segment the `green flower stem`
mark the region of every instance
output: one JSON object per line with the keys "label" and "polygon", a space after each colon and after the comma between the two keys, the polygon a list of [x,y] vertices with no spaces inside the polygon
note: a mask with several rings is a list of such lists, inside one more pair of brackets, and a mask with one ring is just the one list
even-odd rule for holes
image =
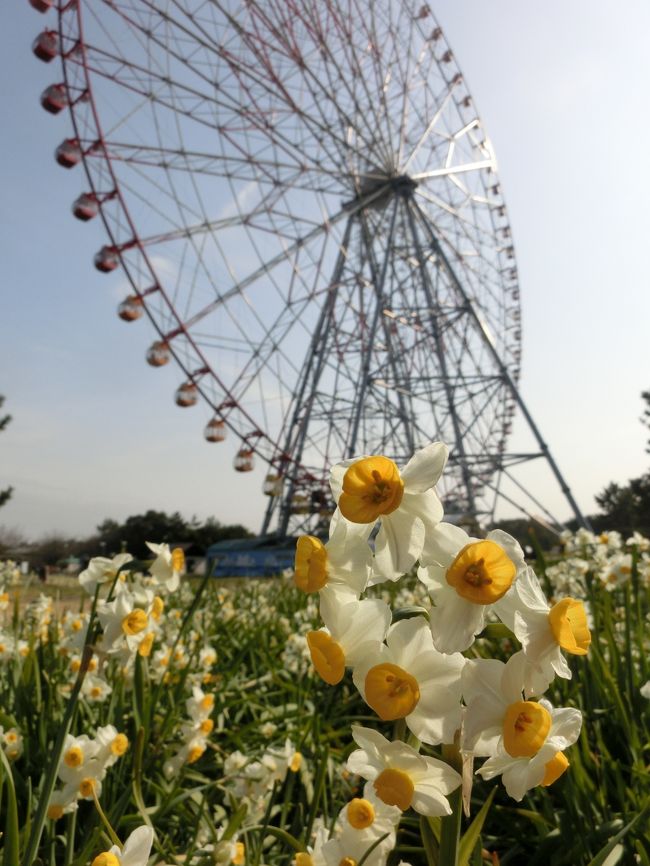
{"label": "green flower stem", "polygon": [[[439,866],[458,866],[458,850],[460,834],[462,810],[462,784],[448,797],[453,814],[441,818],[441,829],[439,855]],[[442,745],[442,757],[446,762],[460,773],[462,773],[462,758],[457,745]]]}
{"label": "green flower stem", "polygon": [[395,721],[393,733],[393,741],[406,741],[408,733],[405,718],[400,718]]}
{"label": "green flower stem", "polygon": [[94,787],[93,787],[92,791],[94,803],[100,818],[106,829],[111,841],[121,849],[122,849],[123,845],[106,816],[101,806]]}

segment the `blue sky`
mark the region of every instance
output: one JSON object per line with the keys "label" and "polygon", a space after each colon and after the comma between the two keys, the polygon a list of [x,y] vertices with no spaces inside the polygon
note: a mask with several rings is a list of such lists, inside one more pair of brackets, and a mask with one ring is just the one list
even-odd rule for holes
{"label": "blue sky", "polygon": [[[650,123],[648,112],[650,6],[639,0],[624,3],[550,0],[544,4],[498,0],[489,4],[458,0],[433,4],[495,148],[514,239],[520,277],[523,321],[522,393],[583,509],[594,510],[593,496],[611,480],[624,481],[648,468],[639,392],[650,387],[650,371],[647,330],[650,317],[647,258]],[[122,518],[150,507],[258,527],[264,505],[260,492],[264,469],[242,476],[231,471],[234,442],[209,447],[201,438],[206,412],[176,409],[172,396],[182,377],[171,367],[155,371],[144,363],[144,352],[154,336],[146,320],[128,326],[118,319],[114,309],[125,293],[123,277],[100,275],[92,266],[92,255],[105,241],[100,224],[74,221],[68,209],[85,185],[80,172],[61,169],[53,160],[54,147],[69,133],[68,116],[48,116],[37,103],[42,88],[60,78],[60,71],[33,58],[29,44],[47,22],[24,1],[2,10],[0,87],[5,120],[0,140],[3,189],[0,240],[3,267],[0,386],[13,421],[0,438],[0,488],[13,483],[16,494],[0,515],[0,521],[33,537],[51,531],[86,534],[104,517]],[[569,515],[554,481],[536,469],[529,474],[537,496],[562,516]],[[516,420],[513,444],[526,441],[521,419]]]}

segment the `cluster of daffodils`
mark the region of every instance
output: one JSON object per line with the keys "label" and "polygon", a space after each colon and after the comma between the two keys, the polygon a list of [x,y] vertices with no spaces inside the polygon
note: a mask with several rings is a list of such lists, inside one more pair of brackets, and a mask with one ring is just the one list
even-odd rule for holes
{"label": "cluster of daffodils", "polygon": [[27,618],[31,626],[33,635],[43,643],[47,643],[50,638],[50,626],[53,620],[54,612],[54,602],[51,598],[41,593],[37,599],[29,604],[27,611]]}
{"label": "cluster of daffodils", "polygon": [[[460,774],[445,762],[420,754],[420,746],[457,745],[469,766],[474,757],[488,758],[478,771],[485,779],[500,775],[509,794],[518,801],[534,786],[552,784],[569,765],[563,751],[578,738],[582,716],[576,709],[555,709],[541,697],[555,676],[572,676],[564,654],[586,655],[591,640],[583,602],[569,596],[550,606],[533,571],[526,565],[520,545],[507,533],[495,529],[482,539],[469,536],[462,528],[442,521],[443,508],[435,489],[449,454],[444,443],[434,443],[417,452],[402,470],[388,457],[376,456],[345,461],[332,469],[331,486],[338,507],[331,521],[329,541],[306,535],[297,540],[294,583],[305,592],[318,593],[323,627],[306,635],[314,670],[331,686],[340,682],[349,668],[360,695],[382,722],[394,722],[398,736],[391,742],[376,730],[355,726],[351,734],[359,748],[349,757],[346,770],[368,781],[361,804],[349,805],[332,839],[323,844],[320,854],[304,853],[315,863],[356,862],[373,845],[371,863],[383,863],[394,842],[394,827],[402,812],[412,809],[426,816],[442,816],[452,812],[447,796],[462,784]],[[421,615],[395,616],[383,598],[363,597],[368,586],[397,581],[416,566],[429,603]],[[472,646],[489,618],[498,617],[521,642],[521,649],[506,663],[478,657]]]}
{"label": "cluster of daffodils", "polygon": [[189,719],[181,725],[181,731],[183,738],[182,744],[173,757],[164,764],[163,770],[167,778],[171,778],[184,764],[193,764],[202,757],[207,747],[208,737],[214,728],[214,722],[210,717],[214,708],[214,698],[212,694],[206,694],[200,687],[194,686],[192,695],[186,702],[186,708]]}
{"label": "cluster of daffodils", "polygon": [[237,750],[233,752],[225,758],[223,767],[224,777],[222,783],[225,790],[233,800],[246,807],[246,815],[245,824],[256,825],[263,816],[268,806],[268,800],[274,786],[282,784],[289,773],[297,774],[306,769],[302,754],[296,750],[291,740],[287,738],[283,746],[268,747],[259,757],[248,756]]}
{"label": "cluster of daffodils", "polygon": [[58,778],[63,783],[61,788],[54,791],[49,801],[47,814],[50,819],[57,820],[64,815],[77,809],[79,800],[94,800],[100,798],[102,783],[108,769],[124,755],[130,745],[126,735],[118,732],[113,725],[98,728],[93,738],[86,735],[74,736],[68,734],[65,740],[58,770]]}
{"label": "cluster of daffodils", "polygon": [[631,578],[635,558],[637,571],[640,579],[646,585],[650,584],[650,540],[637,532],[625,540],[619,532],[613,531],[595,534],[585,529],[580,529],[574,534],[566,530],[560,537],[564,555],[557,563],[547,568],[546,573],[557,595],[579,594],[586,592],[586,579],[588,574],[592,576],[598,585],[611,592],[626,584]]}
{"label": "cluster of daffodils", "polygon": [[0,661],[8,661],[14,657],[25,658],[29,653],[29,645],[27,641],[23,639],[16,640],[10,632],[0,627]]}
{"label": "cluster of daffodils", "polygon": [[[184,556],[181,549],[170,550],[168,545],[147,543],[154,556],[146,575],[131,569],[132,557],[127,552],[111,559],[100,557],[91,559],[87,569],[79,574],[79,584],[89,595],[98,597],[97,616],[102,628],[102,636],[98,646],[101,656],[118,659],[126,676],[131,672],[136,655],[146,658],[150,656],[156,639],[160,633],[160,625],[165,605],[164,596],[178,589],[181,574],[184,569]],[[82,644],[86,632],[80,627]]]}
{"label": "cluster of daffodils", "polygon": [[[0,560],[0,603],[2,600],[2,595],[5,590],[5,585],[18,585],[21,581],[21,572],[18,563],[12,560]],[[1,605],[0,610],[2,610]]]}

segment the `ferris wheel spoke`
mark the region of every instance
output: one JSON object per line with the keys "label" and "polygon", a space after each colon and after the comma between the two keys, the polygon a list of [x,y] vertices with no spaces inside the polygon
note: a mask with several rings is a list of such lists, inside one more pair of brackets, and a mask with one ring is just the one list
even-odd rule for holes
{"label": "ferris wheel spoke", "polygon": [[329,232],[340,220],[370,203],[381,195],[382,189],[375,190],[351,208],[345,207],[335,214],[327,217],[324,221],[309,232],[299,238],[289,245],[280,253],[262,264],[227,290],[212,302],[193,315],[191,319],[186,323],[186,327],[191,328],[216,309],[271,272],[280,265],[290,260],[291,256],[323,234]]}
{"label": "ferris wheel spoke", "polygon": [[[300,9],[293,4],[281,4],[270,10],[280,17],[276,26],[265,11],[257,6],[252,12],[252,24],[255,28],[254,34],[250,37],[249,44],[264,65],[270,71],[273,67],[273,55],[278,53],[298,62],[302,79],[311,98],[309,115],[302,106],[296,106],[299,114],[307,126],[314,123],[316,111],[320,117],[321,135],[323,129],[331,129],[331,125],[323,111],[322,98],[331,105],[336,105],[331,96],[323,87],[323,83],[313,75],[310,65],[304,58],[294,37],[294,21],[303,19]],[[260,22],[268,31],[268,36],[264,35],[259,26]],[[338,144],[345,148],[345,142],[341,136]],[[337,106],[338,110],[342,111],[341,107]],[[339,151],[343,156],[343,150]]]}
{"label": "ferris wheel spoke", "polygon": [[[381,64],[384,47],[380,42],[380,38],[376,30],[375,7],[364,4],[365,13],[359,16],[363,32],[368,40],[366,49],[374,80],[372,95],[369,91],[370,82],[368,76],[362,74],[361,79],[367,96],[368,104],[372,109],[373,124],[377,130],[386,130],[383,139],[378,143],[381,150],[382,162],[385,167],[395,168],[395,157],[392,147],[391,122],[391,115],[386,100],[385,80],[387,64]],[[361,9],[358,0],[353,0],[358,16]],[[352,45],[353,52],[355,44],[353,40]]]}
{"label": "ferris wheel spoke", "polygon": [[463,209],[455,206],[446,201],[428,189],[419,185],[415,190],[415,195],[438,208],[444,211],[464,226],[463,231],[465,238],[474,244],[476,242],[476,238],[480,238],[482,242],[486,243],[495,241],[494,233],[476,225],[476,222],[470,218],[468,214],[463,213]]}
{"label": "ferris wheel spoke", "polygon": [[[402,171],[406,173],[411,163],[416,157],[429,138],[434,132],[435,128],[448,106],[453,96],[453,85],[448,92],[437,110],[432,117],[428,125],[420,137],[403,165]],[[423,176],[419,175],[415,178]]]}
{"label": "ferris wheel spoke", "polygon": [[[288,155],[296,153],[295,144],[265,118],[266,108],[257,105],[257,97],[252,88],[253,83],[259,87],[262,93],[270,93],[270,85],[260,77],[247,70],[230,55],[225,58],[242,87],[247,90],[250,103],[257,108],[254,112],[250,106],[243,106],[237,94],[231,94],[225,89],[214,90],[214,79],[202,69],[192,65],[190,59],[170,49],[160,38],[146,29],[144,25],[121,10],[120,14],[132,27],[145,32],[150,42],[165,50],[179,62],[187,63],[198,80],[210,86],[211,91],[201,91],[188,83],[171,80],[163,71],[140,65],[98,47],[92,48],[92,56],[106,65],[93,67],[88,59],[88,66],[91,71],[119,85],[125,89],[146,96],[151,101],[182,114],[198,124],[209,128],[220,127],[225,130],[243,121],[262,134]],[[186,33],[189,39],[196,38],[199,45],[214,55],[215,59],[224,60],[219,53],[219,46],[206,40],[199,39],[175,20],[168,17],[168,21]],[[160,86],[160,93],[152,94],[150,83],[152,77]],[[215,116],[214,111],[225,111],[226,117],[222,122]],[[293,109],[290,105],[284,109],[289,117]],[[180,103],[177,97],[171,98],[172,90],[181,98]],[[168,98],[163,97],[165,90],[171,94]],[[327,142],[324,141],[324,151],[328,152]],[[153,5],[143,0],[153,10]],[[125,72],[132,77],[127,79]]]}
{"label": "ferris wheel spoke", "polygon": [[[306,167],[287,162],[277,162],[260,158],[255,162],[251,156],[226,154],[222,155],[208,152],[194,152],[186,150],[117,142],[107,138],[104,143],[109,157],[112,161],[153,168],[230,178],[237,180],[254,181],[261,183],[277,184],[279,174],[294,188],[316,191],[330,191],[327,187],[320,188],[316,183],[307,181],[310,176],[328,178],[340,185],[342,173],[329,170],[322,166],[314,166]],[[89,151],[89,156],[93,156],[92,149],[94,142],[82,141],[82,146]]]}
{"label": "ferris wheel spoke", "polygon": [[[252,84],[261,89],[262,94],[271,94],[277,98],[280,81],[274,73],[267,53],[263,49],[277,50],[277,42],[265,42],[260,35],[250,34],[229,12],[222,4],[216,3],[222,13],[241,34],[247,46],[270,73],[270,79],[265,79],[249,64],[245,65],[239,61],[230,53],[224,53],[223,57],[229,65],[241,86],[248,91],[248,96],[257,106],[262,115],[265,108],[257,104],[255,93],[252,89]],[[329,151],[330,142],[338,146],[340,156],[345,145],[345,141],[337,136],[331,125],[318,124],[313,117],[302,110],[301,106],[294,102],[287,90],[281,90],[286,101],[286,111],[299,117],[302,123],[308,125],[310,129],[319,128],[320,132],[318,138],[325,152],[334,157]],[[259,8],[253,7],[248,11],[257,17],[261,15]],[[283,32],[275,30],[275,35],[278,39],[283,40]],[[209,34],[206,34],[205,44],[209,44]],[[317,101],[314,106],[318,108]]]}
{"label": "ferris wheel spoke", "polygon": [[494,167],[492,159],[484,159],[469,163],[452,165],[414,174],[412,176],[413,180],[418,181],[439,177],[444,177],[485,169],[490,169]]}

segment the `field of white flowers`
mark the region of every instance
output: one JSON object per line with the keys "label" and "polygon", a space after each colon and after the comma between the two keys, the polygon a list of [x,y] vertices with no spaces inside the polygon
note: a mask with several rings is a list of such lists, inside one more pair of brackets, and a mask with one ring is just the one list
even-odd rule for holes
{"label": "field of white flowers", "polygon": [[385,457],[363,458],[333,467],[332,488],[338,505],[327,542],[309,535],[298,539],[294,574],[262,582],[183,579],[183,553],[152,542],[150,560],[95,558],[79,578],[79,598],[57,603],[47,594],[25,603],[30,588],[11,563],[0,564],[0,852],[3,866],[143,866],[147,863],[253,866],[429,866],[650,864],[649,683],[650,540],[640,536],[565,534],[557,556],[526,561],[517,541],[498,529],[479,539],[446,522],[434,487],[444,467],[447,449],[437,442],[420,451],[401,469]]}

